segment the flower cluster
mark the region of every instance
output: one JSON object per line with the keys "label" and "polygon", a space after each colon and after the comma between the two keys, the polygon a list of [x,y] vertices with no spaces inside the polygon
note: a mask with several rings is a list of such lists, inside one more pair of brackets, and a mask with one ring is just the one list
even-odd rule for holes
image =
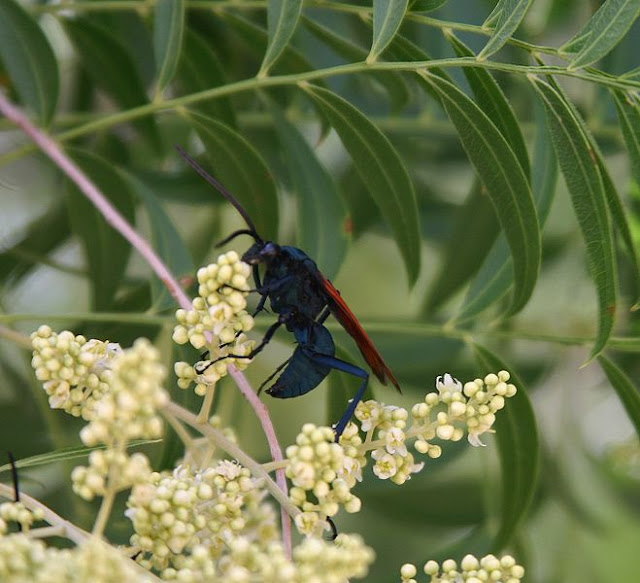
{"label": "flower cluster", "polygon": [[389,479],[398,484],[402,484],[423,468],[424,463],[415,463],[413,455],[408,451],[407,444],[410,440],[415,440],[414,447],[417,452],[435,459],[442,454],[441,446],[431,442],[436,439],[443,441],[459,441],[467,433],[469,442],[475,446],[483,445],[479,436],[491,430],[497,412],[505,406],[505,399],[516,395],[516,387],[508,382],[510,375],[504,370],[496,374],[489,374],[483,379],[476,379],[463,385],[448,374],[436,379],[437,392],[428,393],[422,402],[415,404],[411,410],[411,425],[407,428],[409,413],[405,408],[391,406],[372,400],[359,403],[354,415],[360,423],[360,428],[366,435],[364,441],[360,440],[357,425],[350,423],[339,441],[347,450],[350,465],[346,470],[346,475],[351,476],[352,481],[361,479],[361,469],[366,463],[365,455],[369,450],[374,461],[373,473],[381,479]]}
{"label": "flower cluster", "polygon": [[241,537],[264,546],[276,538],[275,516],[271,506],[262,501],[267,492],[261,488],[260,480],[251,477],[250,472],[235,462],[223,460],[211,467],[195,471],[188,467],[179,467],[171,473],[152,473],[145,482],[134,485],[128,501],[127,515],[133,523],[135,533],[131,539],[132,545],[143,552],[140,560],[145,567],[163,571],[163,577],[187,580],[190,572],[208,576],[215,571],[214,565],[228,550],[229,541]]}
{"label": "flower cluster", "polygon": [[6,534],[8,531],[10,523],[15,523],[19,525],[22,532],[28,532],[35,521],[39,521],[43,519],[43,512],[39,509],[32,511],[24,506],[22,502],[5,502],[0,505],[0,537]]}
{"label": "flower cluster", "polygon": [[193,299],[191,310],[178,309],[176,313],[178,324],[174,329],[173,339],[178,345],[189,343],[198,350],[206,349],[209,357],[193,365],[185,362],[176,362],[175,367],[179,387],[186,389],[195,381],[197,394],[204,395],[209,387],[214,386],[218,380],[226,374],[228,365],[232,364],[242,370],[248,365],[248,359],[231,357],[215,361],[230,354],[244,356],[250,353],[255,343],[247,339],[245,333],[253,328],[254,320],[246,310],[246,298],[249,288],[247,280],[251,272],[250,266],[241,261],[235,250],[218,256],[218,261],[198,270],[197,275],[199,296]]}
{"label": "flower cluster", "polygon": [[168,401],[168,396],[162,386],[166,373],[165,368],[160,364],[158,351],[145,339],[138,339],[132,347],[122,352],[113,362],[110,380],[110,388],[96,404],[92,420],[79,432],[84,445],[93,446],[101,443],[106,445],[107,449],[93,451],[89,457],[89,467],[76,467],[72,473],[73,489],[86,500],[104,494],[108,488],[117,491],[127,488],[137,481],[144,479],[150,472],[148,461],[144,455],[139,453],[130,456],[126,451],[127,443],[133,439],[151,439],[160,437],[164,426],[158,412]]}
{"label": "flower cluster", "polygon": [[[524,575],[524,568],[516,563],[515,559],[511,555],[506,555],[499,559],[493,555],[487,555],[479,560],[474,555],[467,555],[462,559],[459,568],[455,560],[445,560],[441,566],[435,561],[428,561],[424,566],[424,572],[431,577],[429,583],[481,583],[485,582],[500,583],[519,583]],[[409,563],[402,566],[401,571],[402,583],[416,583],[417,568]]]}
{"label": "flower cluster", "polygon": [[147,583],[157,579],[147,574],[126,555],[95,537],[90,538],[80,545],[72,549],[61,549],[46,546],[41,540],[33,539],[22,532],[0,538],[0,580],[10,583],[19,583],[28,581],[34,583],[88,583],[96,581],[103,583],[120,583],[124,581],[132,581]]}
{"label": "flower cluster", "polygon": [[80,335],[74,335],[71,331],[53,332],[50,327],[44,325],[31,335],[33,351],[32,365],[48,396],[51,408],[60,408],[75,416],[81,416],[88,421],[92,418],[95,405],[109,388],[113,362],[122,352],[118,344],[93,339],[89,340]]}
{"label": "flower cluster", "polygon": [[345,466],[345,454],[343,446],[335,442],[335,434],[330,427],[317,427],[310,423],[304,425],[294,444],[286,448],[286,456],[289,461],[286,470],[287,477],[291,479],[293,486],[290,490],[290,498],[296,506],[300,507],[303,511],[296,519],[297,529],[306,534],[313,533],[322,519],[327,516],[334,516],[342,504],[348,512],[359,512],[361,504],[360,500],[350,492],[350,483],[342,477]]}

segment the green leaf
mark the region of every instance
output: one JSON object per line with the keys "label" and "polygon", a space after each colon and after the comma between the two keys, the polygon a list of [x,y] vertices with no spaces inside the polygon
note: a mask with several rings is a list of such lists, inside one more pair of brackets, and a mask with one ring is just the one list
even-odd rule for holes
{"label": "green leaf", "polygon": [[[140,76],[130,56],[118,39],[102,28],[93,24],[84,18],[79,18],[72,20],[64,20],[64,27],[75,47],[85,69],[97,85],[103,89],[125,110],[149,103],[147,96]],[[138,129],[157,150],[160,146],[160,137],[153,117],[147,116],[132,122]]]}
{"label": "green leaf", "polygon": [[424,74],[425,78],[439,94],[446,111],[457,130],[466,151],[495,207],[497,215],[510,247],[514,268],[514,293],[507,315],[513,315],[525,306],[533,291],[539,271],[541,250],[538,221],[529,183],[513,151],[498,129],[477,105],[456,86],[439,76]]}
{"label": "green leaf", "polygon": [[366,60],[369,63],[375,62],[392,40],[398,31],[407,9],[408,0],[373,0],[373,38],[371,50]]}
{"label": "green leaf", "polygon": [[354,164],[383,215],[390,225],[406,266],[410,284],[415,283],[420,269],[420,251],[421,247],[416,198],[412,183],[400,157],[387,138],[355,107],[337,95],[325,89],[305,84],[304,88],[327,118],[340,137]]}
{"label": "green leaf", "polygon": [[[276,240],[278,235],[278,199],[274,180],[266,164],[260,155],[247,140],[231,128],[218,121],[190,110],[187,115],[190,123],[200,137],[205,146],[208,159],[212,161],[212,174],[238,199],[254,222],[261,237],[267,240]],[[215,193],[211,196],[222,196]]]}
{"label": "green leaf", "polygon": [[[499,226],[493,205],[483,189],[480,181],[476,179],[466,200],[457,212],[452,230],[444,250],[437,275],[430,287],[424,309],[426,313],[430,313],[447,300],[476,273],[489,252],[499,232]],[[470,245],[471,240],[474,244]]]}
{"label": "green leaf", "polygon": [[[98,311],[107,311],[112,308],[116,292],[124,275],[131,251],[131,246],[118,231],[108,224],[104,217],[73,183],[67,181],[69,198],[68,208],[73,230],[81,239],[87,260],[87,268],[91,279],[93,308]],[[83,150],[71,149],[69,153],[80,167],[131,225],[135,222],[135,213],[134,196],[129,185],[109,162]]]}
{"label": "green leaf", "polygon": [[630,28],[640,13],[640,0],[607,0],[590,19],[582,30],[572,39],[559,49],[565,53],[577,53],[569,66],[569,70],[573,70],[587,66],[599,60],[614,48]]}
{"label": "green leaf", "polygon": [[[164,209],[154,191],[132,175],[122,171],[122,176],[130,185],[132,190],[145,207],[151,230],[151,240],[154,250],[163,261],[171,273],[178,277],[186,275],[191,275],[196,271],[191,255],[173,222]],[[160,312],[175,307],[176,302],[169,292],[165,284],[154,274],[151,281],[151,289],[153,305],[153,311]]]}
{"label": "green leaf", "polygon": [[[350,62],[364,61],[367,56],[367,51],[363,48],[353,43],[314,21],[303,16],[303,23],[307,29],[319,39],[330,47],[338,54]],[[394,109],[397,111],[403,108],[407,103],[410,97],[408,87],[403,76],[397,72],[391,71],[374,71],[365,75],[374,79],[386,90],[390,97]]]}
{"label": "green leaf", "polygon": [[628,415],[639,437],[640,435],[640,394],[629,377],[617,366],[603,355],[598,355],[598,361],[604,371],[609,381],[616,392]]}
{"label": "green leaf", "polygon": [[0,55],[15,89],[22,102],[35,112],[41,125],[47,125],[55,112],[59,93],[59,82],[57,61],[46,37],[38,25],[16,0],[1,0],[0,5]]}
{"label": "green leaf", "polygon": [[[177,73],[181,87],[185,94],[195,93],[203,90],[221,86],[227,83],[224,71],[216,54],[205,40],[199,34],[187,29],[185,33],[182,55]],[[218,98],[199,102],[190,106],[190,109],[198,111],[210,117],[219,119],[229,126],[237,128],[236,117],[230,97],[223,96]]]}
{"label": "green leaf", "polygon": [[503,410],[496,414],[495,428],[502,471],[502,512],[499,530],[493,542],[493,551],[497,552],[509,544],[513,539],[520,523],[528,511],[536,491],[539,472],[540,456],[540,445],[534,412],[525,387],[514,371],[497,356],[478,344],[473,344],[473,351],[482,376],[488,373],[503,370],[509,371],[511,378],[510,382],[516,386],[518,391],[515,396],[508,399]]}
{"label": "green leaf", "polygon": [[410,12],[430,12],[435,10],[439,8],[448,2],[448,0],[411,0],[409,8]]}
{"label": "green leaf", "polygon": [[157,71],[157,92],[160,93],[168,84],[172,80],[177,68],[180,59],[185,21],[185,0],[156,0],[154,8],[154,26],[153,37]]}
{"label": "green leaf", "polygon": [[502,0],[487,19],[483,25],[487,27],[495,24],[492,36],[477,57],[480,61],[484,60],[495,53],[502,48],[519,26],[527,11],[532,1],[533,0]]}
{"label": "green leaf", "polygon": [[268,34],[268,42],[266,52],[259,72],[259,76],[266,75],[268,71],[281,55],[287,46],[297,26],[301,12],[302,6],[302,0],[269,0],[267,8]]}
{"label": "green leaf", "polygon": [[[505,236],[501,233],[470,287],[454,322],[461,322],[475,317],[505,295],[513,283],[513,266]],[[534,150],[533,165],[532,188],[535,203],[541,227],[545,225],[556,188],[557,176],[557,163],[550,136],[544,123],[538,123]]]}
{"label": "green leaf", "polygon": [[612,92],[625,143],[627,147],[632,173],[633,180],[640,186],[640,111],[638,103],[632,94],[616,90]]}
{"label": "green leaf", "polygon": [[590,358],[597,356],[606,345],[612,330],[616,305],[616,265],[614,259],[614,248],[607,205],[605,189],[596,154],[580,124],[576,119],[572,109],[558,92],[548,84],[538,79],[531,79],[544,104],[548,115],[548,122],[559,163],[572,199],[574,210],[582,231],[587,249],[587,258],[598,296],[599,310],[599,327],[597,336]]}
{"label": "green leaf", "polygon": [[[528,153],[520,127],[513,111],[501,88],[490,73],[482,68],[468,67],[463,67],[463,71],[472,90],[477,104],[502,133],[514,152],[527,178],[530,178],[530,166]],[[446,35],[458,56],[467,57],[475,56],[473,52],[451,33]]]}
{"label": "green leaf", "polygon": [[335,183],[330,175],[318,159],[309,145],[296,128],[284,116],[280,111],[274,108],[276,127],[279,135],[288,169],[293,179],[298,206],[297,218],[298,246],[312,257],[326,277],[330,279],[336,275],[345,257],[348,245],[348,239],[344,228],[346,217],[346,210]]}

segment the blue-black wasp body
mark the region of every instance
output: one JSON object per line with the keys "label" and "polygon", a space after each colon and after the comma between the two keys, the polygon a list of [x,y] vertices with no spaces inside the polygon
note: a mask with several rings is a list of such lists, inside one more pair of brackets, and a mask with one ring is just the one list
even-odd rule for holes
{"label": "blue-black wasp body", "polygon": [[[333,315],[356,342],[363,356],[378,379],[385,385],[389,381],[400,391],[399,384],[371,340],[332,283],[321,273],[316,264],[304,251],[292,246],[282,246],[261,238],[248,214],[231,193],[181,149],[177,148],[185,160],[235,207],[247,223],[248,228],[234,232],[219,244],[224,244],[241,234],[251,235],[255,242],[242,256],[242,260],[252,266],[257,292],[261,297],[254,315],[263,310],[268,299],[272,311],[278,314],[278,319],[267,331],[262,340],[249,355],[227,355],[242,358],[252,358],[264,349],[278,329],[283,326],[294,335],[298,345],[290,359],[283,363],[266,382],[282,371],[267,393],[276,398],[291,398],[310,392],[334,369],[349,373],[362,379],[362,383],[343,416],[335,426],[336,438],[343,432],[366,388],[369,375],[364,369],[335,357],[335,347],[330,332],[322,325],[329,315]],[[260,266],[265,266],[261,277]]]}

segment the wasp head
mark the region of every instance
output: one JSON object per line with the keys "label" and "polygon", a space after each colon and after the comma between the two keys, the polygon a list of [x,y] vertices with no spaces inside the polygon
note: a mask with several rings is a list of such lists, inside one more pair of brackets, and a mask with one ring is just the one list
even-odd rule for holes
{"label": "wasp head", "polygon": [[280,253],[280,246],[273,242],[256,241],[242,256],[242,261],[251,265],[255,265],[261,263],[268,263]]}

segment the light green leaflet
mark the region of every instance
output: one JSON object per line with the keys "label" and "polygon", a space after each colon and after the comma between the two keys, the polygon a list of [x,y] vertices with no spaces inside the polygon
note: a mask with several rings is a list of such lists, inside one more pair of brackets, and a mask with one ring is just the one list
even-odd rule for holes
{"label": "light green leaflet", "polygon": [[382,132],[368,120],[368,118],[347,101],[328,90],[312,85],[304,85],[305,89],[339,135],[344,146],[352,158],[354,165],[384,217],[388,221],[405,263],[410,285],[415,284],[420,268],[420,238],[417,203],[413,186],[403,162],[390,142]]}
{"label": "light green leaflet", "polygon": [[627,32],[640,13],[640,0],[607,0],[591,18],[580,32],[560,49],[564,53],[577,53],[569,66],[569,70],[575,70],[589,65],[599,60],[615,47]]}
{"label": "light green leaflet", "polygon": [[497,413],[494,427],[496,432],[502,475],[502,486],[500,527],[492,546],[497,551],[503,548],[512,540],[518,526],[526,514],[536,491],[539,472],[540,447],[534,411],[523,383],[516,375],[513,369],[509,367],[494,354],[482,346],[476,344],[472,346],[481,375],[506,369],[511,375],[510,382],[516,386],[518,393],[513,397],[508,399],[504,409]]}
{"label": "light green leaflet", "polygon": [[494,30],[492,36],[477,57],[478,60],[483,60],[500,50],[516,30],[524,17],[533,0],[501,0],[482,26],[489,26],[495,24]]}
{"label": "light green leaflet", "polygon": [[390,43],[397,32],[401,24],[407,9],[408,0],[374,0],[373,5],[373,39],[371,49],[366,62],[371,63],[375,61]]}
{"label": "light green leaflet", "polygon": [[600,355],[597,360],[602,367],[609,381],[616,392],[628,415],[639,437],[640,435],[640,393],[625,372],[604,356]]}
{"label": "light green leaflet", "polygon": [[612,330],[617,299],[616,283],[617,277],[613,241],[607,204],[605,188],[596,155],[571,108],[557,91],[547,83],[536,78],[531,78],[533,83],[539,94],[547,110],[548,122],[557,156],[567,187],[570,192],[575,213],[581,228],[586,245],[587,258],[591,275],[596,287],[599,307],[599,325],[596,340],[591,352],[591,358],[597,356],[606,345]]}
{"label": "light green leaflet", "polygon": [[534,289],[539,270],[541,251],[538,220],[529,183],[513,151],[498,129],[477,105],[454,84],[436,75],[424,74],[424,78],[439,94],[443,105],[457,131],[470,160],[475,167],[494,206],[503,231],[509,244],[514,267],[514,292],[507,315],[513,315],[525,306]]}
{"label": "light green leaflet", "polygon": [[42,126],[48,124],[54,113],[58,99],[59,89],[58,67],[56,59],[47,39],[38,25],[19,3],[12,0],[1,0],[0,5],[0,57],[4,64],[14,87],[22,102],[35,112]]}
{"label": "light green leaflet", "polygon": [[172,79],[175,73],[180,59],[185,20],[185,0],[156,0],[154,8],[154,29],[153,33],[154,49],[157,71],[157,92],[161,92]]}
{"label": "light green leaflet", "polygon": [[268,42],[266,51],[258,76],[266,75],[271,67],[278,59],[287,46],[297,26],[302,8],[302,0],[269,0],[267,10],[268,32]]}

